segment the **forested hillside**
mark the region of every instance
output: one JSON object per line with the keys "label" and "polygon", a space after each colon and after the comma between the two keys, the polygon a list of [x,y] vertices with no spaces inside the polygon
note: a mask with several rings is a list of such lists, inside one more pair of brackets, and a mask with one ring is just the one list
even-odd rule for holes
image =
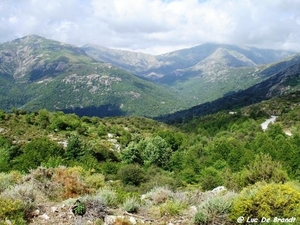
{"label": "forested hillside", "polygon": [[[0,224],[6,224],[6,220],[14,224],[40,224],[46,220],[42,215],[52,215],[49,221],[62,224],[76,224],[80,219],[83,224],[88,224],[88,220],[95,224],[102,224],[101,220],[109,215],[126,215],[116,220],[122,220],[124,224],[133,224],[125,220],[134,218],[149,224],[166,224],[180,221],[184,224],[210,224],[217,223],[236,224],[238,217],[269,218],[279,217],[300,219],[300,187],[298,183],[300,176],[300,101],[300,92],[295,92],[290,94],[233,111],[222,111],[202,117],[196,117],[184,123],[169,125],[149,119],[137,117],[113,117],[109,118],[87,117],[79,117],[74,114],[41,110],[31,113],[16,109],[11,114],[0,111]],[[59,205],[58,213],[63,213],[62,203],[67,208],[75,207],[69,219],[65,221],[51,214],[50,208]],[[269,126],[265,132],[259,125],[272,115],[279,116],[274,124]]]}

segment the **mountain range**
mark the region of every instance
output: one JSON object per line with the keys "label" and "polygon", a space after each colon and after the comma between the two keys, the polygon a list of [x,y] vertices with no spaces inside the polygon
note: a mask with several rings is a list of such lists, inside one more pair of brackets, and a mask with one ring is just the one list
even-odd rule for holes
{"label": "mountain range", "polygon": [[14,107],[32,111],[42,108],[46,108],[50,110],[61,110],[67,112],[74,112],[80,115],[114,116],[119,115],[137,115],[152,116],[182,109],[183,102],[175,91],[170,88],[161,86],[136,76],[128,72],[110,64],[97,61],[90,57],[79,47],[50,40],[34,35],[8,42],[0,45],[0,79],[1,83],[0,90],[0,109],[9,110]]}
{"label": "mountain range", "polygon": [[[253,48],[209,43],[160,55],[154,55],[106,48],[101,46],[87,45],[80,47],[47,39],[36,35],[31,35],[9,42],[0,44],[0,108],[7,111],[13,108],[18,108],[33,111],[44,108],[91,116],[108,116],[135,115],[153,117],[159,117],[163,115],[184,115],[188,112],[196,113],[202,110],[203,105],[197,105],[215,101],[216,108],[224,108],[229,102],[233,103],[232,99],[244,99],[236,104],[245,104],[248,97],[250,103],[298,89],[299,79],[299,66],[300,58],[294,52]],[[181,114],[175,112],[187,109]]]}

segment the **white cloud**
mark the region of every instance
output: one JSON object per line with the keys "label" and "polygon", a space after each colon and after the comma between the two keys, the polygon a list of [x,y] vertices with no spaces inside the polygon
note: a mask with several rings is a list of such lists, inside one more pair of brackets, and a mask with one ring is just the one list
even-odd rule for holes
{"label": "white cloud", "polygon": [[232,0],[213,0],[207,1],[189,0],[67,0],[0,0],[0,42],[7,41],[30,34],[38,34],[50,38],[79,45],[87,43],[94,43],[109,47],[121,48],[158,53],[195,45],[207,42],[216,42],[245,45],[251,45],[269,48],[282,48],[300,51],[300,0],[244,0],[240,1]]}

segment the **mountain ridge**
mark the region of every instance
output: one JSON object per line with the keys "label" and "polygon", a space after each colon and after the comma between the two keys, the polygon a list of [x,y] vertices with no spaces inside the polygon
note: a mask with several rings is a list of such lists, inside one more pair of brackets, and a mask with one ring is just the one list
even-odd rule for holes
{"label": "mountain ridge", "polygon": [[[148,59],[146,60],[143,53],[133,53],[128,50],[121,60],[125,59],[132,63],[128,66],[138,65],[140,69],[146,66],[151,67],[147,62],[151,61],[156,67],[168,72],[154,82],[145,77],[135,75],[109,62],[98,61],[90,56],[84,49],[76,46],[51,40],[35,35],[31,35],[5,43],[0,45],[0,80],[1,108],[7,110],[15,107],[33,111],[44,107],[51,111],[60,110],[81,115],[105,116],[136,115],[151,117],[157,117],[193,107],[206,102],[211,102],[222,97],[238,93],[273,77],[280,72],[285,72],[299,60],[296,56],[269,64],[257,65],[257,60],[264,60],[263,56],[257,57],[252,56],[261,52],[266,56],[273,54],[273,58],[278,56],[279,52],[255,49],[256,51],[229,45],[205,44],[194,48],[179,50],[155,57],[147,54]],[[179,68],[185,66],[187,62],[193,66],[181,69],[169,70],[171,68]],[[133,54],[136,56],[135,61],[126,57]],[[118,57],[120,50],[113,50]],[[204,48],[208,51],[198,51]],[[199,63],[199,57],[204,59]],[[151,74],[156,72],[153,68]],[[180,63],[176,64],[179,59]]]}
{"label": "mountain ridge", "polygon": [[149,116],[158,115],[168,111],[174,111],[182,107],[180,96],[175,92],[169,88],[160,86],[152,82],[136,76],[105,62],[99,62],[87,55],[81,48],[71,45],[47,39],[36,35],[28,36],[0,45],[0,76],[1,84],[0,88],[1,98],[1,108],[9,111],[12,107],[23,108],[30,111],[42,108],[46,108],[50,110],[64,110],[77,113],[102,116],[131,114]]}
{"label": "mountain ridge", "polygon": [[[177,112],[173,114],[166,115],[156,119],[163,121],[182,121],[191,118],[203,116],[208,114],[215,113],[222,110],[234,110],[246,106],[253,104],[289,93],[292,93],[300,90],[300,54],[296,54],[295,56],[291,57],[287,60],[273,65],[266,69],[272,71],[277,69],[277,72],[272,76],[263,81],[248,88],[240,91],[231,93],[227,96],[225,96],[216,100],[197,105],[189,109]],[[283,64],[283,69],[278,69],[278,68],[278,64]]]}

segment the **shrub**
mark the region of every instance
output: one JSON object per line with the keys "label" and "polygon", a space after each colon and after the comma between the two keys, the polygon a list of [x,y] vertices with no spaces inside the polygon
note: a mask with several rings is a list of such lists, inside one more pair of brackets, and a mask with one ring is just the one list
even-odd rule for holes
{"label": "shrub", "polygon": [[69,168],[64,167],[60,167],[56,168],[52,178],[52,182],[56,182],[57,186],[56,191],[61,192],[63,193],[57,193],[57,196],[59,196],[63,198],[63,199],[68,198],[77,197],[80,195],[90,192],[83,180],[83,171],[82,167],[73,167]]}
{"label": "shrub", "polygon": [[79,200],[85,205],[86,209],[86,214],[84,214],[88,217],[91,216],[95,218],[104,218],[104,217],[107,213],[105,204],[103,203],[103,199],[102,199],[97,195],[94,196],[88,195]]}
{"label": "shrub", "polygon": [[27,224],[25,218],[25,210],[24,210],[22,202],[18,200],[14,200],[1,197],[0,198],[0,224],[8,224],[8,223],[4,221],[8,220],[14,225],[23,225]]}
{"label": "shrub", "polygon": [[5,174],[7,173],[0,173],[0,193],[11,186],[16,184],[21,181],[21,176],[20,172],[14,171],[10,171],[12,172]]}
{"label": "shrub", "polygon": [[250,163],[248,167],[243,170],[242,177],[242,181],[244,185],[245,186],[249,184],[254,184],[257,182],[263,181],[268,182],[273,182],[277,183],[281,182],[285,182],[288,180],[288,176],[285,170],[282,169],[282,166],[280,162],[273,161],[270,155],[268,155],[260,153],[256,156],[255,160]]}
{"label": "shrub", "polygon": [[211,190],[216,187],[222,185],[223,181],[221,175],[219,171],[212,167],[207,167],[202,171],[201,172],[201,185],[204,190]]}
{"label": "shrub", "polygon": [[300,194],[299,187],[292,183],[280,184],[272,183],[268,184],[264,183],[258,183],[242,190],[233,205],[230,218],[234,221],[241,215],[245,217],[260,218],[265,217],[270,218],[278,216],[283,217],[300,217]]}
{"label": "shrub", "polygon": [[72,208],[72,213],[73,211],[74,215],[78,215],[83,216],[86,212],[86,207],[85,203],[82,202],[78,200]]}
{"label": "shrub", "polygon": [[45,138],[39,138],[32,141],[28,143],[22,148],[23,154],[17,157],[13,160],[14,168],[21,171],[21,170],[28,171],[29,169],[33,169],[36,168],[41,165],[42,162],[46,162],[49,158],[54,157],[59,157],[63,155],[63,151],[62,147],[57,144],[56,142],[52,141],[47,138],[43,137]]}
{"label": "shrub", "polygon": [[127,197],[124,203],[123,202],[123,206],[124,210],[130,213],[136,213],[139,207],[140,207],[140,203],[138,199],[135,197]]}
{"label": "shrub", "polygon": [[141,156],[143,160],[144,165],[148,166],[152,165],[156,165],[165,169],[168,169],[169,164],[172,153],[172,150],[164,139],[159,136],[157,136],[153,138],[147,138],[143,140],[139,143],[139,148],[142,149]]}
{"label": "shrub", "polygon": [[13,202],[20,202],[22,210],[23,213],[24,211],[25,216],[30,217],[33,209],[36,208],[37,203],[46,201],[46,199],[43,193],[35,187],[35,185],[31,183],[22,183],[24,184],[19,184],[8,189],[1,193],[0,198],[3,198],[11,200]]}
{"label": "shrub", "polygon": [[194,217],[193,222],[193,224],[198,225],[204,225],[208,224],[209,220],[209,216],[207,215],[208,214],[201,211],[198,211]]}
{"label": "shrub", "polygon": [[150,192],[146,193],[145,198],[146,199],[148,199],[152,201],[152,204],[157,205],[163,203],[169,199],[172,198],[173,194],[174,194],[169,188],[165,187],[154,187]]}
{"label": "shrub", "polygon": [[195,216],[194,219],[194,223],[197,224],[224,224],[225,221],[231,209],[234,200],[236,196],[236,194],[232,192],[227,192],[226,194],[222,195],[211,196],[206,200],[202,202],[199,206],[199,210]]}
{"label": "shrub", "polygon": [[84,155],[83,145],[81,139],[76,135],[72,136],[68,139],[68,145],[65,151],[65,156],[70,160],[76,160],[80,158],[80,157]]}
{"label": "shrub", "polygon": [[199,206],[199,210],[204,211],[210,214],[211,216],[224,215],[230,212],[231,206],[232,208],[233,201],[236,196],[236,194],[232,192],[227,192],[227,193],[223,195],[219,195],[213,196],[209,198],[205,201],[200,204]]}
{"label": "shrub", "polygon": [[103,204],[107,206],[114,207],[117,205],[117,195],[115,191],[109,188],[103,188],[98,191],[97,195]]}
{"label": "shrub", "polygon": [[186,205],[181,202],[177,200],[171,199],[173,200],[168,200],[160,206],[160,214],[161,216],[168,215],[174,216],[176,215],[180,215],[182,212],[186,207]]}
{"label": "shrub", "polygon": [[97,190],[105,185],[105,179],[104,175],[97,173],[90,175],[85,177],[85,181],[86,185],[90,188],[95,189]]}
{"label": "shrub", "polygon": [[130,142],[128,146],[121,151],[121,160],[125,163],[129,164],[131,163],[135,163],[142,164],[143,162],[142,158],[141,157],[141,153],[139,149],[139,148],[135,142]]}
{"label": "shrub", "polygon": [[118,174],[119,177],[123,183],[123,184],[128,185],[134,185],[138,186],[140,183],[145,181],[145,173],[144,171],[139,165],[135,164],[130,164],[124,166],[119,169]]}

